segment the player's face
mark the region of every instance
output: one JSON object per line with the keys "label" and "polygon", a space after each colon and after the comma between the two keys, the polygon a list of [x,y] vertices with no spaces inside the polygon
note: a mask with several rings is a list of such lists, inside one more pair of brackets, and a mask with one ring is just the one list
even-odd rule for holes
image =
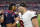
{"label": "player's face", "polygon": [[25,9],[21,6],[18,8],[20,12],[23,12],[23,9]]}
{"label": "player's face", "polygon": [[17,7],[16,6],[12,6],[12,9],[15,10],[16,10]]}
{"label": "player's face", "polygon": [[1,10],[0,12],[1,14],[3,10]]}

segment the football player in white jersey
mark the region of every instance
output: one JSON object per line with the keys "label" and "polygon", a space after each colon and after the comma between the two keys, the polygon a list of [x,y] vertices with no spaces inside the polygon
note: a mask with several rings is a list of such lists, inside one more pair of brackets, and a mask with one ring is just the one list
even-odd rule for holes
{"label": "football player in white jersey", "polygon": [[[37,16],[35,11],[32,11],[26,10],[26,4],[25,3],[21,3],[19,7],[20,8],[18,8],[21,13],[19,13],[19,15],[22,20],[21,22],[20,22],[22,26],[20,27],[39,27],[39,22],[38,24]],[[23,21],[23,22],[22,23],[22,21]]]}

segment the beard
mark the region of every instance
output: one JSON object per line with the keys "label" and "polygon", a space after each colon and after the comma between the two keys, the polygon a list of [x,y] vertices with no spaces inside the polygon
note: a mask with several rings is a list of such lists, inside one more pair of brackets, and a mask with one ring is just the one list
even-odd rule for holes
{"label": "beard", "polygon": [[23,14],[23,10],[19,11]]}

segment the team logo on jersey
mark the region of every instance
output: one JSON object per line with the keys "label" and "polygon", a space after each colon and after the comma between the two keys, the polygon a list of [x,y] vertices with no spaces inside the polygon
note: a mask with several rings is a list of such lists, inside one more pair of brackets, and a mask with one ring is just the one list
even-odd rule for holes
{"label": "team logo on jersey", "polygon": [[7,14],[6,12],[6,16],[7,18]]}
{"label": "team logo on jersey", "polygon": [[14,17],[14,15],[11,16]]}
{"label": "team logo on jersey", "polygon": [[20,20],[23,20],[23,18],[20,18]]}
{"label": "team logo on jersey", "polygon": [[6,18],[8,16],[8,12],[6,12]]}

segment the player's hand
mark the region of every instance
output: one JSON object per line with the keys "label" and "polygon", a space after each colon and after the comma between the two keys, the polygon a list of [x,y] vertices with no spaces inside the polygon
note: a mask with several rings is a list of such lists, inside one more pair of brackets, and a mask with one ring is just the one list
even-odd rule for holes
{"label": "player's hand", "polygon": [[15,14],[20,14],[17,12],[15,12]]}
{"label": "player's hand", "polygon": [[15,21],[19,21],[20,19],[21,18],[17,17],[16,16]]}

